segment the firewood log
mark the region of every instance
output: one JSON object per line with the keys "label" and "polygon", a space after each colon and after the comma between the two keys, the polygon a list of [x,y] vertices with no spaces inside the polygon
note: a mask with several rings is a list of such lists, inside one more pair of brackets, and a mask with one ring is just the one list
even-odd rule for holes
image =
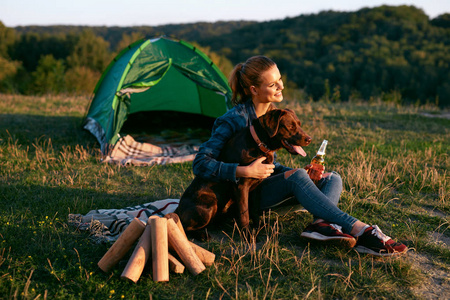
{"label": "firewood log", "polygon": [[139,241],[126,266],[124,270],[121,275],[121,279],[126,279],[134,282],[135,283],[138,281],[151,254],[151,230],[149,220],[145,229],[139,240]]}
{"label": "firewood log", "polygon": [[169,260],[169,268],[172,272],[180,274],[184,272],[185,266],[176,258],[171,254],[169,252],[168,256]]}
{"label": "firewood log", "polygon": [[168,219],[167,222],[168,238],[170,243],[175,251],[183,262],[186,267],[193,275],[197,275],[206,269],[204,265],[199,258],[195,253],[185,235],[183,235],[173,219]]}
{"label": "firewood log", "polygon": [[168,234],[167,219],[156,216],[149,217],[151,232],[152,255],[152,259],[153,281],[169,281],[169,269],[168,246]]}
{"label": "firewood log", "polygon": [[116,241],[106,253],[98,263],[99,268],[105,272],[109,272],[126,254],[130,250],[134,243],[143,233],[145,228],[145,224],[135,217],[133,220],[122,233]]}
{"label": "firewood log", "polygon": [[[189,243],[199,258],[205,266],[210,266],[214,263],[215,259],[215,254],[190,241],[189,242]],[[173,219],[176,224],[184,236],[186,236],[185,232],[178,215],[175,213],[170,213],[165,215],[165,218],[169,219]],[[170,244],[169,242],[169,249],[174,247]]]}

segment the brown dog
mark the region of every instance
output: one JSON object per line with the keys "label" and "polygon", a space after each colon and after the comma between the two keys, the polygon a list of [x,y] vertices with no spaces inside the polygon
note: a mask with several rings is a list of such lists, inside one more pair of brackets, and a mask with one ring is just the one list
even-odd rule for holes
{"label": "brown dog", "polygon": [[[274,109],[252,122],[251,126],[243,129],[234,135],[225,145],[218,159],[220,161],[231,163],[238,163],[243,166],[248,165],[257,159],[263,156],[267,157],[264,163],[272,164],[274,160],[274,152],[282,147],[292,154],[307,155],[301,147],[311,144],[311,139],[301,128],[301,123],[293,111],[286,109]],[[238,225],[243,229],[249,229],[250,214],[254,223],[258,220],[259,214],[256,203],[249,204],[249,194],[263,179],[241,178],[238,183],[222,182],[212,182],[197,176],[183,194],[178,207],[175,212],[179,215],[181,221],[186,231],[196,231],[205,227],[219,215],[227,212],[234,203]]]}

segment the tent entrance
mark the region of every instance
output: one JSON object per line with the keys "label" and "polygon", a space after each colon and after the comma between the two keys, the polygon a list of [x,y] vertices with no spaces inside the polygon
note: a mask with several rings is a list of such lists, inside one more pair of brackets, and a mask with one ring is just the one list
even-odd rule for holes
{"label": "tent entrance", "polygon": [[[162,79],[155,85],[143,92],[130,94],[130,100],[129,113],[121,131],[122,134],[129,134],[133,136],[151,136],[156,139],[159,134],[163,138],[168,135],[183,137],[188,137],[197,133],[201,136],[194,139],[198,140],[201,139],[206,141],[210,135],[213,124],[218,111],[226,111],[226,99],[224,95],[204,88],[188,78],[184,75],[176,68],[170,67]],[[203,136],[207,133],[206,137]]]}
{"label": "tent entrance", "polygon": [[163,111],[147,111],[130,114],[124,124],[121,131],[123,135],[129,134],[137,140],[158,143],[169,142],[173,140],[180,141],[188,141],[203,142],[209,139],[215,118],[197,114],[165,110]]}

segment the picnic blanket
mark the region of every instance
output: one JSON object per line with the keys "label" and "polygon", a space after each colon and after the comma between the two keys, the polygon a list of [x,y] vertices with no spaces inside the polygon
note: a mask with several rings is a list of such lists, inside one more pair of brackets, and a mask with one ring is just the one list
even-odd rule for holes
{"label": "picnic blanket", "polygon": [[80,230],[89,232],[92,240],[97,243],[114,242],[126,228],[135,217],[146,223],[150,216],[155,215],[163,216],[174,211],[178,207],[179,199],[164,199],[140,205],[133,206],[120,209],[102,209],[89,211],[86,215],[76,214],[69,214],[68,223]]}
{"label": "picnic blanket", "polygon": [[160,146],[148,143],[142,143],[137,141],[129,135],[120,138],[109,155],[102,162],[119,164],[125,166],[130,165],[143,166],[160,165],[193,161],[197,152],[198,152],[199,146],[195,145],[184,144],[179,146],[161,145]]}

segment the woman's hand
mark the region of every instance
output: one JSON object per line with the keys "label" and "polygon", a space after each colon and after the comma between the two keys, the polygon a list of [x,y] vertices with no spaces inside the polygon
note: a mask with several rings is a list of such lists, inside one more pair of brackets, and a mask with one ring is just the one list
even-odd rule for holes
{"label": "woman's hand", "polygon": [[305,167],[305,168],[310,177],[312,181],[316,183],[321,179],[322,179],[325,168],[323,165],[317,164],[310,164],[306,166]]}
{"label": "woman's hand", "polygon": [[264,179],[270,176],[274,171],[275,165],[273,164],[263,164],[263,162],[267,158],[264,156],[255,160],[254,162],[247,166],[238,166],[236,170],[236,177],[243,177],[260,179]]}

